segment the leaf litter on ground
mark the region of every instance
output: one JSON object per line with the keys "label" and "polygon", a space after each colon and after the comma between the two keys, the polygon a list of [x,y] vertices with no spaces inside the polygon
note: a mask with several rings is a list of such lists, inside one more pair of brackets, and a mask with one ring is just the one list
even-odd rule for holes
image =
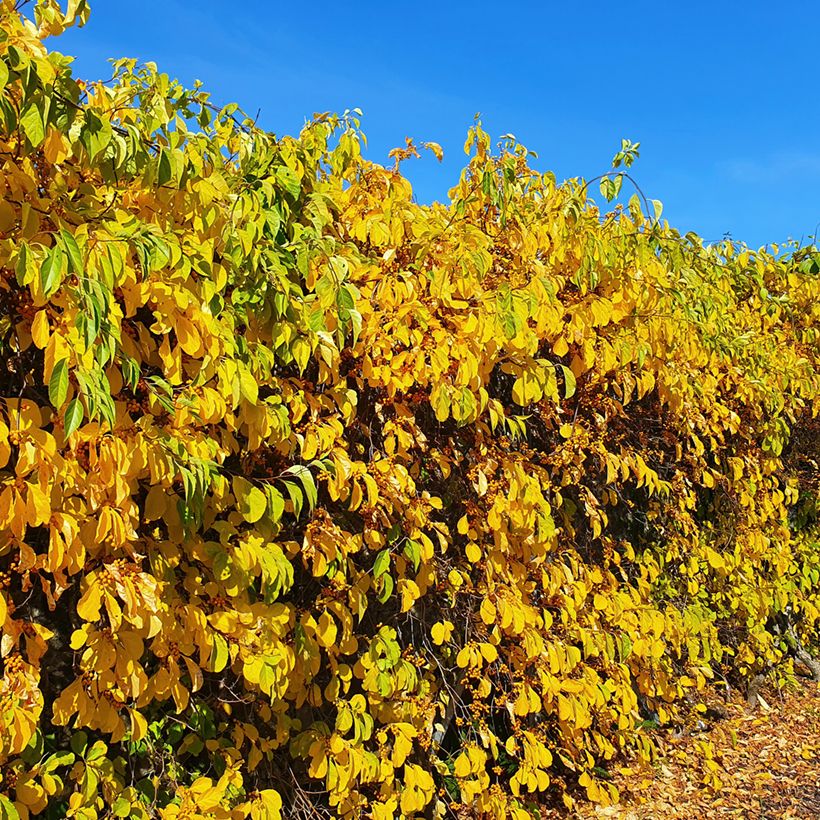
{"label": "leaf litter on ground", "polygon": [[[588,820],[605,817],[626,820],[657,820],[739,818],[746,820],[817,820],[820,816],[820,685],[808,682],[790,690],[769,690],[753,710],[738,696],[721,707],[724,719],[706,721],[696,720],[686,729],[659,731],[656,738],[661,753],[653,766],[640,770],[622,767],[614,772],[614,781],[621,794],[620,803],[607,807],[579,804],[571,815],[556,809],[543,815],[550,819],[571,816]],[[705,741],[712,754],[704,754]]]}

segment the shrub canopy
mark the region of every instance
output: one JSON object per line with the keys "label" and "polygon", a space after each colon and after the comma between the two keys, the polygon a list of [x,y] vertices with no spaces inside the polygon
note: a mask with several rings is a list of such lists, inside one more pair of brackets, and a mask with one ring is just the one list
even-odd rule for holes
{"label": "shrub canopy", "polygon": [[613,202],[608,213],[594,204],[589,184],[533,171],[525,148],[507,139],[495,151],[479,123],[468,131],[467,165],[445,204],[418,205],[400,168],[417,151],[410,142],[387,168],[364,159],[357,116],[318,115],[296,138],[265,134],[233,107],[215,108],[202,88],[186,89],[151,65],[120,59],[110,82],[84,84],[42,40],[88,14],[84,0],[36,3],[34,23],[0,0],[0,346],[0,656],[0,817],[342,817],[346,818],[453,817],[461,808],[494,819],[536,817],[539,802],[583,793],[604,805],[617,798],[606,772],[619,757],[654,754],[645,718],[664,725],[701,700],[711,680],[792,674],[792,657],[817,644],[820,613],[818,527],[820,254],[813,246],[758,251],[678,233],[641,194],[616,205],[636,148],[626,142],[599,188]]}

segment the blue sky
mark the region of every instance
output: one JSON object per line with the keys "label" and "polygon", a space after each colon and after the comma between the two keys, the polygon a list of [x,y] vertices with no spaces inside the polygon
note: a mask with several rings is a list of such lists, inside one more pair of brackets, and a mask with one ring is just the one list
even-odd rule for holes
{"label": "blue sky", "polygon": [[316,0],[309,4],[211,0],[92,0],[92,16],[86,28],[69,32],[51,45],[77,57],[76,72],[87,79],[108,76],[107,58],[125,56],[157,61],[161,69],[187,83],[200,78],[218,102],[235,101],[276,134],[296,133],[312,112],[360,107],[371,159],[381,161],[408,136],[440,142],[446,153],[441,166],[430,155],[403,165],[421,202],[444,198],[464,163],[463,141],[477,111],[493,137],[510,132],[540,156],[535,166],[559,175],[592,177],[606,170],[623,137],[641,141],[641,157],[633,170],[646,195],[664,202],[664,216],[682,231],[694,230],[710,241],[726,233],[753,246],[813,235],[820,221],[820,63],[817,58],[820,4],[812,1],[682,2],[571,2],[470,3],[421,0],[402,4]]}

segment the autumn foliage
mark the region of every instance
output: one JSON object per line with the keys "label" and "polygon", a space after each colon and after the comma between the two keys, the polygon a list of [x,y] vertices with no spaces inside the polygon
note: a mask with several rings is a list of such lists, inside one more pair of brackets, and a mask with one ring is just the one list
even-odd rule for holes
{"label": "autumn foliage", "polygon": [[[394,168],[364,160],[357,117],[318,116],[295,138],[264,134],[232,106],[217,108],[201,88],[185,89],[149,64],[119,60],[112,81],[85,85],[42,40],[88,14],[84,0],[38,2],[28,22],[9,0],[0,0],[0,587],[0,817],[264,818],[537,817],[539,803],[616,800],[611,767],[655,754],[649,725],[666,725],[699,706],[716,679],[740,686],[762,674],[786,680],[820,648],[820,551],[817,520],[820,425],[820,253],[810,246],[758,251],[678,233],[640,193],[618,205],[636,147],[626,143],[602,182],[565,181],[531,170],[528,152],[509,138],[495,150],[478,123],[468,132],[468,163],[445,204],[419,205],[399,168],[417,152],[413,143],[393,153]],[[703,775],[718,786],[717,765]]]}

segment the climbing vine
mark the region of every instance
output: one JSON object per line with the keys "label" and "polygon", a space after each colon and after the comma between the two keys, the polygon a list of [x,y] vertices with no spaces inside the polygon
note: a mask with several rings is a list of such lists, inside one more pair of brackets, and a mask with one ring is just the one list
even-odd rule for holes
{"label": "climbing vine", "polygon": [[315,117],[295,139],[265,133],[233,106],[216,107],[202,87],[185,88],[152,65],[120,60],[109,83],[82,83],[45,40],[88,16],[85,0],[37,2],[31,20],[0,0],[0,669],[0,817],[351,818],[536,817],[542,800],[615,802],[609,770],[618,760],[655,755],[647,723],[669,724],[700,702],[715,679],[741,686],[763,674],[789,678],[797,661],[811,669],[820,636],[820,553],[817,521],[820,372],[820,251],[796,246],[756,251],[727,242],[709,246],[663,221],[660,203],[626,195],[639,146],[626,141],[597,186],[534,171],[527,150],[509,139],[495,148],[478,122],[468,131],[466,166],[445,203],[418,205],[400,166],[434,143],[396,149],[389,168],[364,159],[357,112]]}

